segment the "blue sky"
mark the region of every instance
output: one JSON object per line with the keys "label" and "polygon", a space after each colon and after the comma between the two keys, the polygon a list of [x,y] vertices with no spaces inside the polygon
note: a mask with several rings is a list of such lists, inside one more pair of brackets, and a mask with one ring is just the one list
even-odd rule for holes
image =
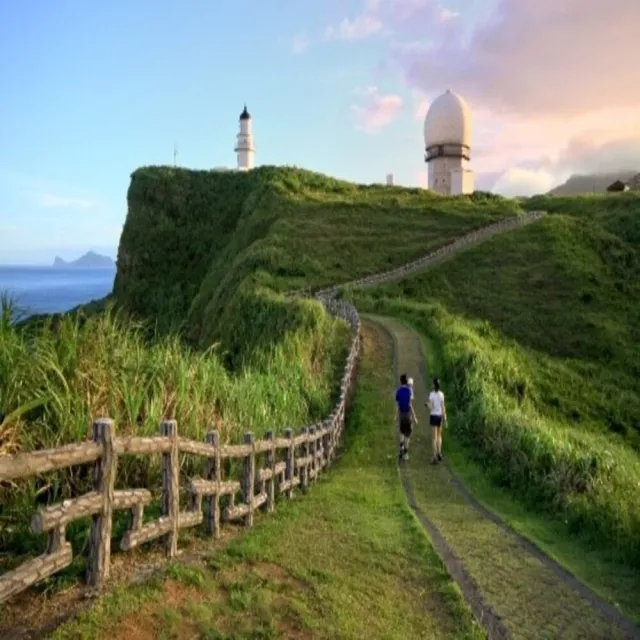
{"label": "blue sky", "polygon": [[[381,181],[389,170],[402,182],[416,185],[422,165],[421,124],[410,111],[375,136],[357,129],[352,104],[358,100],[358,89],[375,85],[387,93],[403,93],[401,79],[390,77],[382,82],[375,77],[379,54],[375,41],[356,48],[338,40],[302,49],[301,45],[350,13],[349,3],[280,1],[276,5],[259,0],[162,1],[154,0],[87,2],[80,0],[8,0],[0,4],[0,85],[4,97],[0,102],[0,264],[50,262],[57,253],[69,259],[92,247],[114,253],[126,211],[126,194],[130,173],[139,165],[172,163],[174,143],[179,145],[179,164],[196,168],[233,165],[237,118],[245,101],[254,118],[258,164],[294,164],[356,181]],[[352,3],[354,14],[360,3]]]}
{"label": "blue sky", "polygon": [[[101,3],[82,0],[4,0],[0,5],[0,264],[50,263],[57,254],[69,260],[92,248],[114,255],[126,213],[126,192],[131,172],[141,165],[173,163],[174,142],[179,147],[179,165],[202,169],[236,164],[233,149],[239,114],[245,102],[253,116],[258,164],[292,164],[360,182],[383,181],[387,172],[394,172],[397,184],[425,184],[421,122],[429,100],[449,86],[471,99],[477,133],[476,172],[496,180],[514,166],[519,180],[548,180],[555,161],[551,152],[569,143],[566,114],[553,130],[547,120],[532,128],[532,114],[519,114],[520,104],[509,104],[509,95],[525,95],[522,80],[527,55],[505,49],[529,46],[528,29],[518,36],[518,24],[529,24],[513,12],[519,7],[543,29],[545,17],[556,21],[557,5],[551,0],[540,0],[533,10],[530,0],[447,0],[279,0],[275,3],[262,0],[109,0]],[[514,26],[502,29],[509,37],[501,52],[479,50],[501,40],[490,29],[511,18]],[[554,131],[553,146],[542,146],[539,132]],[[562,85],[584,81],[577,73],[561,75]],[[519,81],[519,93],[500,88],[512,77]],[[504,128],[492,115],[492,109],[511,116]],[[507,76],[505,68],[513,58],[523,72]],[[499,140],[508,154],[496,155],[495,146]],[[531,46],[540,48],[539,38],[531,34]],[[542,82],[543,95],[556,90]]]}

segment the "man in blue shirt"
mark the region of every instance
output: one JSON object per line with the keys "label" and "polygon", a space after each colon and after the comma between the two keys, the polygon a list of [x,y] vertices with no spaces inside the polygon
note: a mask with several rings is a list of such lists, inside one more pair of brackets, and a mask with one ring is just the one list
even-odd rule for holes
{"label": "man in blue shirt", "polygon": [[417,419],[414,408],[412,384],[409,384],[406,374],[402,374],[400,378],[400,385],[396,391],[395,398],[397,406],[398,421],[400,433],[400,450],[399,457],[400,461],[404,460],[408,460],[408,448],[412,430],[413,422],[417,423]]}

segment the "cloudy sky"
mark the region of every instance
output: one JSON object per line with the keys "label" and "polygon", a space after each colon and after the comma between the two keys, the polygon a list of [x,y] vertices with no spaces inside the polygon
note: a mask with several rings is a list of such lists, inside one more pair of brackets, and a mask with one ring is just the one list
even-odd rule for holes
{"label": "cloudy sky", "polygon": [[175,142],[180,165],[201,168],[234,165],[233,148],[238,116],[245,102],[254,117],[258,163],[298,165],[354,181],[375,182],[393,171],[399,184],[426,184],[421,125],[429,103],[448,87],[466,97],[474,112],[473,161],[478,186],[511,195],[543,192],[575,172],[640,170],[640,85],[638,78],[640,6],[639,0],[280,0],[270,3],[259,0],[148,0],[87,3],[83,0],[6,0],[0,6],[0,264],[50,262],[56,253],[70,259],[91,248],[114,254],[126,212],[126,194],[130,173],[139,165],[172,163]]}

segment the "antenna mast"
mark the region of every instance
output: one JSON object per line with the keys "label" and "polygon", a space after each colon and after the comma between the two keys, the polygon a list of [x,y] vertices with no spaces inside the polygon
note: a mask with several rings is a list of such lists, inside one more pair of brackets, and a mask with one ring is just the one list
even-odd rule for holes
{"label": "antenna mast", "polygon": [[178,166],[177,165],[178,149],[177,144],[174,144],[174,154],[173,152],[174,160],[174,166]]}

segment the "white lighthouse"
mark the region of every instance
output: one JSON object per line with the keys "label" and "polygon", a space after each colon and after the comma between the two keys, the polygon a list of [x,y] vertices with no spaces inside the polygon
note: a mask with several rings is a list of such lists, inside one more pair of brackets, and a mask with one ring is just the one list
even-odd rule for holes
{"label": "white lighthouse", "polygon": [[425,161],[428,165],[429,173],[428,185],[430,189],[443,195],[456,195],[474,192],[474,180],[473,173],[469,166],[472,129],[470,109],[464,98],[448,90],[433,102],[429,109],[424,122]]}
{"label": "white lighthouse", "polygon": [[252,129],[252,120],[245,104],[245,106],[239,118],[239,131],[237,135],[236,145],[234,150],[237,155],[237,170],[242,171],[246,171],[250,170],[254,167],[256,150],[254,145]]}

